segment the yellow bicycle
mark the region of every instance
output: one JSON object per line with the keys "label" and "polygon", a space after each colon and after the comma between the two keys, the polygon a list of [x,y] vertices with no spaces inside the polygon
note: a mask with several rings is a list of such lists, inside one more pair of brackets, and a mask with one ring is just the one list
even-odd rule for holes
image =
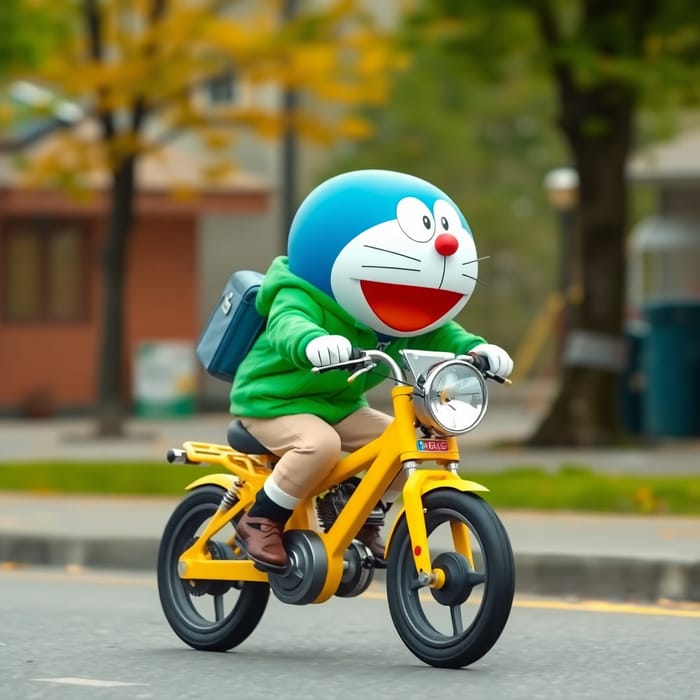
{"label": "yellow bicycle", "polygon": [[[403,349],[401,365],[383,351],[367,350],[348,362],[313,371],[350,370],[349,381],[383,363],[389,369],[394,419],[380,437],[347,456],[342,457],[318,491],[296,508],[283,534],[290,565],[283,573],[262,572],[238,547],[234,538],[237,519],[252,503],[277,460],[234,420],[229,430],[228,445],[188,442],[168,453],[168,461],[222,466],[225,472],[207,474],[187,486],[189,493],[177,506],[165,526],[158,557],[158,587],[163,612],[176,635],[195,649],[221,651],[238,646],[253,632],[264,612],[271,592],[284,603],[299,605],[325,602],[333,596],[353,597],[362,594],[373,581],[379,563],[355,536],[376,507],[387,488],[403,470],[406,477],[402,498],[386,544],[386,593],[392,619],[398,635],[414,655],[431,666],[456,668],[471,664],[486,654],[500,637],[510,613],[514,591],[514,560],[508,536],[495,511],[479,494],[489,489],[460,475],[460,457],[457,436],[476,428],[488,408],[486,377],[495,378],[471,356]],[[354,489],[343,488],[355,476]]]}

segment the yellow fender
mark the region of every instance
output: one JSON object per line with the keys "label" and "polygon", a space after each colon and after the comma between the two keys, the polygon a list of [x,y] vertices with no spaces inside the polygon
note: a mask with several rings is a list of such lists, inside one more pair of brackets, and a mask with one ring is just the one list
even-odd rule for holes
{"label": "yellow fender", "polygon": [[246,508],[255,499],[256,485],[253,481],[239,481],[239,477],[235,474],[219,473],[212,473],[203,476],[192,482],[185,487],[188,492],[199,487],[207,485],[214,485],[228,491],[236,483],[237,500],[243,503]]}
{"label": "yellow fender", "polygon": [[199,478],[186,486],[185,488],[189,491],[204,485],[215,485],[227,490],[232,486],[237,477],[233,474],[219,473],[212,473]]}
{"label": "yellow fender", "polygon": [[[406,510],[406,504],[414,500],[413,513],[417,512],[418,503],[424,494],[439,488],[452,488],[464,492],[485,492],[490,491],[487,487],[477,482],[463,479],[451,472],[438,470],[417,470],[409,477],[403,489],[404,506],[395,519],[386,542],[384,557],[386,559],[398,524]],[[424,533],[424,522],[420,530]],[[427,558],[427,550],[423,556]],[[426,571],[429,567],[423,567]]]}

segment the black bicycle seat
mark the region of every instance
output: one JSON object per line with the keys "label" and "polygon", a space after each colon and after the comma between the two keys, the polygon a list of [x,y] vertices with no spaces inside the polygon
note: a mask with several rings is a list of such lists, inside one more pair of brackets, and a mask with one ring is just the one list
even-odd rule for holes
{"label": "black bicycle seat", "polygon": [[253,437],[243,425],[239,419],[234,419],[230,424],[228,428],[227,435],[228,444],[234,449],[247,454],[260,455],[269,455],[274,454]]}

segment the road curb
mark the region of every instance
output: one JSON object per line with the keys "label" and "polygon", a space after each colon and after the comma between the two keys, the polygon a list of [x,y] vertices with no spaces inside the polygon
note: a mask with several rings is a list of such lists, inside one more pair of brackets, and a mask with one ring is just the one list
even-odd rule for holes
{"label": "road curb", "polygon": [[33,534],[12,534],[0,533],[0,563],[6,563],[45,566],[75,566],[100,569],[108,568],[140,571],[147,570],[155,571],[159,541],[152,538],[81,538],[61,536],[45,536]]}
{"label": "road curb", "polygon": [[616,556],[578,556],[555,554],[516,554],[516,589],[542,595],[576,595],[582,597],[602,599],[655,601],[664,599],[691,602],[700,601],[700,562],[687,562],[668,560],[629,558]]}
{"label": "road curb", "polygon": [[[516,590],[520,593],[615,600],[657,601],[661,599],[689,602],[700,602],[700,561],[694,562],[610,556],[584,556],[515,552]],[[121,569],[135,571],[155,571],[159,541],[151,538],[82,538],[0,533],[0,564],[15,564],[64,567],[71,566],[99,569]],[[376,579],[383,580],[384,571],[376,571]]]}

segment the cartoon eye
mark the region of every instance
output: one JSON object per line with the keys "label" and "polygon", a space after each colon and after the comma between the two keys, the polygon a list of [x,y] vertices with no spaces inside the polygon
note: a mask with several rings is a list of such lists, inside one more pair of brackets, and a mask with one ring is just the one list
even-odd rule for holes
{"label": "cartoon eye", "polygon": [[456,235],[464,228],[462,222],[460,215],[454,206],[445,200],[437,200],[434,205],[434,212],[439,231],[444,232],[449,232]]}
{"label": "cartoon eye", "polygon": [[406,197],[399,201],[396,214],[398,223],[403,232],[414,241],[423,242],[429,241],[433,236],[435,232],[435,222],[429,208],[420,200],[414,197]]}

